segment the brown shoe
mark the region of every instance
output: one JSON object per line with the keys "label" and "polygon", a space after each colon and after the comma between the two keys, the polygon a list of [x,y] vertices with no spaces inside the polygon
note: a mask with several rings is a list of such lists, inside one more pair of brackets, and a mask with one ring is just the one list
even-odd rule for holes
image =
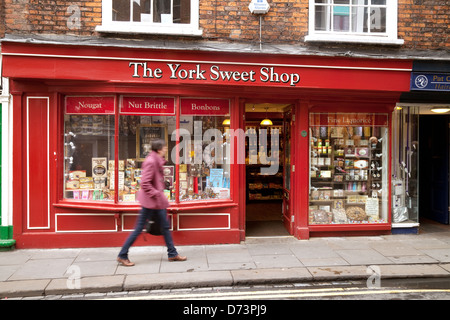
{"label": "brown shoe", "polygon": [[186,256],[182,256],[178,255],[174,257],[169,257],[168,260],[172,262],[175,261],[186,261],[187,259],[187,257]]}
{"label": "brown shoe", "polygon": [[117,261],[120,263],[124,266],[129,267],[136,265],[133,263],[128,259],[123,259],[119,257],[118,256]]}

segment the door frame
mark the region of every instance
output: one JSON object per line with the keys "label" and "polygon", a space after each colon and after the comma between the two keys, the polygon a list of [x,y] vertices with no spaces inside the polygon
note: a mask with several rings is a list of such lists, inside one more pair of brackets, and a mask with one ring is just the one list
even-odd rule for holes
{"label": "door frame", "polygon": [[[250,103],[286,104],[291,105],[291,111],[294,116],[299,106],[299,102],[291,99],[287,100],[279,99],[259,99],[239,98],[239,119],[237,129],[245,130],[245,104]],[[298,216],[296,209],[295,208],[299,206],[295,202],[297,198],[296,189],[296,181],[294,172],[291,172],[290,191],[290,201],[289,210],[290,214],[288,219],[284,219],[284,198],[283,201],[283,224],[290,235],[295,235],[296,224],[298,220],[296,216]],[[246,188],[242,188],[238,191],[239,211],[239,226],[241,233],[241,241],[245,241],[246,235]],[[242,181],[243,185],[246,185],[246,163],[242,164],[239,164],[239,181]],[[296,163],[295,154],[297,142],[295,138],[291,142],[291,166]],[[294,119],[291,123],[291,138],[297,135],[295,123],[295,115]],[[283,169],[283,194],[284,192],[284,167]],[[235,152],[238,154],[237,150],[238,146],[235,146]],[[243,143],[245,149],[245,142],[244,144]]]}
{"label": "door frame", "polygon": [[[289,111],[284,112],[283,117],[283,151],[284,155],[283,160],[284,160],[283,167],[283,201],[282,208],[283,218],[283,223],[286,229],[292,236],[294,232],[294,225],[295,219],[293,207],[294,208],[293,196],[295,193],[295,164],[293,160],[295,159],[295,142],[293,138],[295,130],[295,104],[292,104]],[[286,148],[287,142],[286,129],[285,131],[286,126],[290,126],[290,134],[289,138],[290,152],[290,166],[291,167],[287,168],[286,163]],[[285,182],[287,171],[289,169],[290,175],[289,190],[284,187],[286,186]]]}

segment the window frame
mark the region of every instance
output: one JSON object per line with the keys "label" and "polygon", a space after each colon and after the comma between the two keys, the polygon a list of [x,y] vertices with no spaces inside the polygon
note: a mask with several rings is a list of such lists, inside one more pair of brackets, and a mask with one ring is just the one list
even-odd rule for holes
{"label": "window frame", "polygon": [[[332,42],[355,43],[380,44],[399,45],[403,45],[404,41],[403,39],[399,39],[397,34],[398,10],[398,0],[386,0],[386,33],[369,33],[371,32],[363,33],[350,32],[334,31],[321,31],[315,30],[316,6],[315,0],[309,0],[309,12],[308,33],[305,37],[305,42]],[[330,5],[334,5],[331,2]]]}
{"label": "window frame", "polygon": [[156,34],[176,35],[193,36],[200,36],[204,33],[199,27],[199,0],[191,0],[191,24],[167,24],[148,22],[150,23],[142,22],[120,21],[112,21],[112,0],[102,0],[102,24],[95,27],[95,31],[100,32],[129,33]]}

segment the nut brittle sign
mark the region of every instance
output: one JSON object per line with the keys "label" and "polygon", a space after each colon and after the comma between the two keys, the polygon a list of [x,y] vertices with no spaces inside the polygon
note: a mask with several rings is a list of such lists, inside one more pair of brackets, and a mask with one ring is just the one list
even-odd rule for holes
{"label": "nut brittle sign", "polygon": [[133,78],[137,78],[181,82],[192,82],[196,83],[200,82],[211,83],[234,84],[252,84],[256,83],[261,84],[265,83],[267,84],[294,87],[300,82],[300,75],[287,67],[269,66],[261,66],[237,65],[229,64],[223,65],[204,63],[206,64],[180,63],[166,63],[134,62],[130,61],[129,66]]}
{"label": "nut brittle sign", "polygon": [[138,115],[155,115],[159,116],[166,115],[175,115],[175,98],[171,97],[156,97],[134,96],[123,96],[121,100],[120,111],[121,114]]}

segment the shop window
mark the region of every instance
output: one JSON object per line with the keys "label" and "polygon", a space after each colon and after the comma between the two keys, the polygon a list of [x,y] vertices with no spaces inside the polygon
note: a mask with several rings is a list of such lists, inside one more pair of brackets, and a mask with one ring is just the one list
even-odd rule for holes
{"label": "shop window", "polygon": [[389,192],[388,177],[388,148],[389,144],[388,129],[388,116],[384,114],[363,114],[329,113],[319,114],[310,114],[310,190],[309,221],[310,225],[325,224],[365,224],[388,223],[388,196]]}
{"label": "shop window", "polygon": [[359,42],[376,43],[403,44],[403,40],[397,39],[397,0],[375,0],[310,0],[309,25],[309,34],[304,40],[309,41]]}
{"label": "shop window", "polygon": [[115,120],[114,111],[115,101],[114,97],[66,97],[64,123],[64,199],[114,201],[114,180],[108,167],[109,163],[114,157],[114,128]]}
{"label": "shop window", "polygon": [[[181,98],[181,111],[179,124],[177,124],[175,97],[121,96],[119,101],[115,101],[115,97],[67,97],[65,102],[65,123],[64,198],[79,201],[105,201],[137,203],[136,195],[140,188],[141,169],[143,161],[151,151],[151,141],[158,139],[165,140],[169,150],[163,172],[165,183],[165,194],[169,201],[205,200],[210,199],[230,199],[230,147],[228,135],[230,123],[229,108],[229,99]],[[115,116],[115,105],[119,105],[119,118]],[[118,128],[117,141],[115,132],[116,124]],[[177,183],[180,191],[176,196]],[[118,162],[114,157],[118,153]],[[117,142],[117,152],[114,151]],[[178,138],[180,142],[177,147]],[[177,166],[179,173],[177,177]]]}
{"label": "shop window", "polygon": [[199,30],[199,0],[102,0],[102,26],[97,26],[96,31],[105,32],[122,32],[145,33],[172,34],[193,35],[201,35],[201,30]]}
{"label": "shop window", "polygon": [[229,137],[229,100],[223,99],[199,99],[181,99],[180,142],[179,156],[180,160],[179,173],[179,201],[213,199],[230,199],[230,167],[231,163]]}

